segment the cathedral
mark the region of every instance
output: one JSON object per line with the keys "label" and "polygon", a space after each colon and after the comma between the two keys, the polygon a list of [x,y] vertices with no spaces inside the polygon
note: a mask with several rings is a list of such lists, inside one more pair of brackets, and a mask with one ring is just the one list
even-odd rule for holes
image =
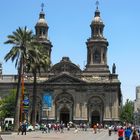
{"label": "cathedral", "polygon": [[[35,110],[36,118],[36,122],[46,121],[53,122],[61,122],[66,123],[70,122],[79,123],[87,123],[91,124],[96,123],[101,123],[106,124],[119,122],[120,111],[122,104],[121,83],[118,78],[118,74],[116,74],[116,67],[114,63],[110,72],[107,62],[107,57],[108,43],[107,39],[103,36],[104,28],[104,24],[101,18],[100,13],[98,6],[96,8],[94,17],[91,22],[90,26],[91,30],[91,36],[87,39],[85,47],[87,48],[87,60],[85,68],[83,70],[77,65],[72,62],[69,57],[64,57],[57,63],[53,65],[50,65],[48,72],[42,72],[38,75],[37,80],[37,101]],[[53,47],[52,43],[48,38],[48,31],[49,27],[45,19],[45,14],[43,8],[39,14],[39,18],[35,26],[35,35],[37,39],[43,46],[46,53],[49,53],[50,61]],[[0,66],[0,92],[1,90],[0,97],[2,98],[7,95],[10,90],[16,88],[17,82],[17,75],[2,75],[2,66]],[[24,114],[29,122],[32,111],[31,105],[32,103],[32,97],[33,78],[31,74],[27,74],[24,79],[25,81],[25,99],[27,104]],[[29,102],[26,101],[29,100]]]}

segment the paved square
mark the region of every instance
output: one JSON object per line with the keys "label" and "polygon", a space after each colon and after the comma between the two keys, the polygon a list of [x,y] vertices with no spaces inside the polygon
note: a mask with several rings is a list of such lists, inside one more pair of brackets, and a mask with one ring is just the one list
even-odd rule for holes
{"label": "paved square", "polygon": [[17,133],[12,133],[12,135],[2,135],[3,140],[117,140],[117,134],[114,134],[114,131],[111,136],[108,136],[108,130],[103,129],[103,130],[100,131],[102,132],[97,132],[95,135],[92,130],[93,129],[88,129],[88,131],[84,131],[80,130],[76,133],[74,133],[74,129],[69,130],[71,131],[64,130],[64,133],[57,132],[43,133],[40,131],[31,132],[27,132],[27,135],[17,135]]}

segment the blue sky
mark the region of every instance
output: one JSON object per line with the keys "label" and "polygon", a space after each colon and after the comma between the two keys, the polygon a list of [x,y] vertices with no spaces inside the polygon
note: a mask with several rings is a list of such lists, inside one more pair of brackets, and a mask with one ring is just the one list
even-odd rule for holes
{"label": "blue sky", "polygon": [[[41,6],[42,1],[45,5],[44,10],[46,14],[46,19],[49,26],[49,38],[53,44],[52,53],[52,60],[53,64],[59,62],[63,56],[69,56],[72,62],[80,65],[82,70],[86,61],[86,57],[87,51],[85,41],[90,37],[91,33],[90,24],[94,16],[94,13],[96,8],[95,4],[96,0],[30,0],[2,0],[0,6],[0,56],[0,60],[3,65],[3,74],[15,74],[16,72],[14,65],[10,62],[5,63],[3,59],[5,55],[9,50],[12,47],[3,43],[7,40],[7,36],[17,29],[18,27],[22,27],[26,26],[30,29],[34,31],[34,27],[38,19],[39,13],[41,9],[40,4]],[[109,43],[108,52],[108,64],[111,71],[112,64],[115,63],[117,68],[116,70],[119,75],[119,79],[121,82],[121,87],[124,101],[128,98],[134,101],[135,97],[135,90],[136,86],[140,85],[140,20],[140,0],[100,0],[99,9],[101,13],[101,17],[105,25],[104,31],[104,35],[107,39]]]}

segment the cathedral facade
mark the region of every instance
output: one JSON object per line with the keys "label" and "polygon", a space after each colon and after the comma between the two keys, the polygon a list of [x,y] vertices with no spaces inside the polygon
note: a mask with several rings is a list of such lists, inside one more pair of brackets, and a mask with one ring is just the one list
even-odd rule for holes
{"label": "cathedral facade", "polygon": [[[120,108],[122,104],[121,84],[116,73],[116,68],[115,64],[113,64],[111,73],[107,62],[107,57],[108,43],[107,39],[103,36],[104,26],[105,26],[100,16],[100,12],[97,6],[94,17],[90,25],[91,29],[91,36],[87,39],[86,43],[87,51],[87,59],[86,66],[84,70],[82,70],[76,65],[71,61],[69,57],[63,57],[59,62],[54,65],[50,66],[50,67],[47,73],[43,72],[37,76],[37,91],[36,116],[36,122],[44,121],[57,122],[61,122],[66,123],[70,122],[80,123],[84,122],[92,124],[96,122],[101,123],[119,122]],[[48,38],[48,31],[49,27],[45,19],[45,14],[43,10],[39,13],[39,19],[35,27],[36,35],[37,40],[44,46],[44,53],[48,51],[51,60],[51,54],[53,46],[51,42]],[[1,72],[0,81],[0,85],[1,97],[6,96],[9,90],[16,87],[17,81],[16,75],[4,75],[3,76]],[[26,98],[29,98],[29,108],[25,111],[25,115],[30,122],[32,110],[31,106],[32,102],[32,95],[33,79],[31,74],[27,74],[25,78]]]}

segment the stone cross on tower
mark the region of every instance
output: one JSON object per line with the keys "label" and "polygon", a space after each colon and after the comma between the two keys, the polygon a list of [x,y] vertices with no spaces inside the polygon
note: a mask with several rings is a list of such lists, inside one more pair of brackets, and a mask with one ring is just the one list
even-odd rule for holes
{"label": "stone cross on tower", "polygon": [[96,8],[98,9],[99,4],[99,0],[97,0],[96,3]]}
{"label": "stone cross on tower", "polygon": [[43,11],[45,5],[44,4],[43,2],[41,5],[41,11]]}

